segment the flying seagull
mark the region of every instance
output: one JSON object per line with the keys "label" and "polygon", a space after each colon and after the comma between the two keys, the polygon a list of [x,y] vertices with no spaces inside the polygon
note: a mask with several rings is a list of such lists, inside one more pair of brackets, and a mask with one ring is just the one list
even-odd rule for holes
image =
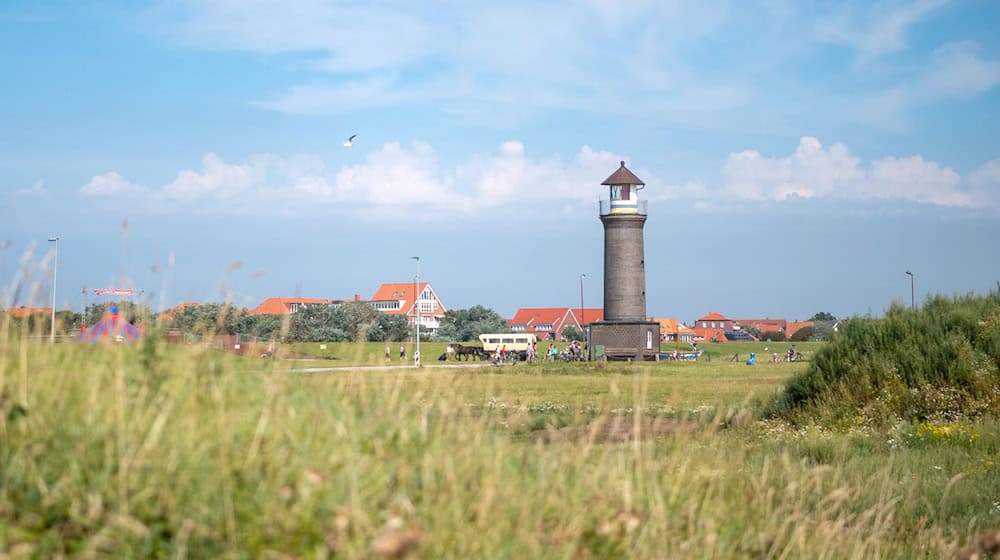
{"label": "flying seagull", "polygon": [[355,134],[353,135],[352,135],[346,140],[343,142],[344,147],[351,147],[353,139],[358,135]]}

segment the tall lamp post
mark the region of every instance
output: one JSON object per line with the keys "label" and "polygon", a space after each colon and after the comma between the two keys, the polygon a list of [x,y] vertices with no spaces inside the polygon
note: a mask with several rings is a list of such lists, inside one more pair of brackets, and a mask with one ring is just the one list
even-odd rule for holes
{"label": "tall lamp post", "polygon": [[415,331],[416,335],[415,350],[415,355],[414,366],[419,368],[420,348],[420,294],[418,293],[419,287],[420,261],[420,256],[413,256],[412,259],[416,261],[416,270],[414,291],[416,312],[415,321]]}
{"label": "tall lamp post", "polygon": [[59,237],[55,236],[48,239],[49,242],[55,243],[55,255],[53,267],[52,294],[51,322],[50,331],[50,344],[54,344],[55,336],[55,321],[56,299],[57,267],[58,269],[58,245]]}
{"label": "tall lamp post", "polygon": [[914,279],[914,275],[911,271],[907,270],[905,274],[910,276],[911,280],[911,309],[915,309],[915,300]]}
{"label": "tall lamp post", "polygon": [[589,352],[590,346],[586,331],[586,322],[584,316],[584,280],[586,277],[586,273],[580,273],[580,297],[581,301],[580,310],[581,333],[584,337],[585,346],[588,353],[587,359],[589,360]]}

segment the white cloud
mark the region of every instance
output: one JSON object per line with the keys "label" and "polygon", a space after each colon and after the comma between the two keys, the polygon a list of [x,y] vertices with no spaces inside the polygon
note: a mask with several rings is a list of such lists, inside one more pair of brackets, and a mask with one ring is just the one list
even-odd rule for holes
{"label": "white cloud", "polygon": [[[94,177],[80,192],[89,195],[141,195],[151,211],[195,210],[208,212],[271,215],[346,211],[375,218],[432,219],[443,216],[475,216],[501,208],[518,210],[519,214],[556,216],[574,212],[608,195],[600,183],[627,157],[583,145],[568,161],[556,156],[532,158],[521,141],[506,141],[493,152],[475,155],[451,167],[443,166],[429,144],[389,142],[365,155],[361,162],[328,172],[322,159],[312,156],[281,157],[273,154],[255,155],[240,163],[231,163],[212,153],[204,155],[201,170],[184,170],[160,189],[142,189],[113,172]],[[803,137],[791,155],[771,158],[753,149],[730,154],[722,166],[720,183],[716,188],[699,180],[664,182],[649,168],[631,168],[648,185],[642,197],[652,200],[681,199],[691,205],[720,205],[719,200],[780,201],[795,197],[823,199],[895,199],[946,206],[997,207],[1000,188],[1000,159],[989,162],[963,181],[957,171],[917,155],[904,157],[886,156],[866,165],[842,143],[825,147],[815,137]]]}
{"label": "white cloud", "polygon": [[181,171],[175,180],[164,187],[162,193],[169,198],[193,200],[208,197],[223,198],[235,195],[245,191],[259,181],[264,171],[260,161],[239,165],[226,164],[220,157],[213,153],[208,153],[203,158],[203,169],[201,173],[189,170]]}
{"label": "white cloud", "polygon": [[934,162],[924,160],[921,155],[899,158],[890,156],[872,162],[868,183],[868,195],[879,198],[890,198],[905,199],[947,206],[973,206],[977,205],[964,193],[959,191],[960,175],[949,167],[943,168]]}
{"label": "white cloud", "polygon": [[144,188],[128,181],[116,171],[113,171],[92,177],[88,183],[81,188],[80,192],[83,196],[92,197],[109,197],[133,194],[143,192]]}
{"label": "white cloud", "polygon": [[[906,157],[889,156],[876,160],[867,168],[841,143],[824,148],[817,138],[803,136],[794,154],[784,157],[770,158],[752,150],[731,154],[723,166],[723,188],[728,194],[741,198],[757,200],[783,200],[793,196],[812,198],[851,199],[898,199],[945,206],[978,207],[995,205],[990,199],[963,189],[960,175],[949,167],[943,167],[918,155]],[[993,173],[993,168],[982,172],[983,176]]]}
{"label": "white cloud", "polygon": [[15,190],[13,195],[20,196],[24,196],[45,197],[48,193],[43,180],[37,180],[31,187]]}
{"label": "white cloud", "polygon": [[95,177],[80,190],[85,196],[141,194],[160,210],[169,207],[190,207],[211,211],[251,213],[280,213],[291,208],[307,212],[319,209],[360,208],[376,214],[388,212],[400,214],[419,209],[418,214],[475,214],[489,208],[510,205],[530,208],[539,205],[544,212],[549,201],[556,200],[571,203],[597,199],[600,193],[599,182],[617,167],[620,155],[583,147],[570,162],[563,162],[557,157],[535,161],[529,158],[520,142],[512,141],[501,144],[496,152],[477,155],[451,169],[441,169],[435,151],[427,144],[415,143],[408,147],[392,141],[367,154],[363,162],[343,167],[330,175],[319,158],[303,156],[284,158],[270,154],[256,155],[241,163],[230,163],[213,153],[204,155],[201,170],[184,170],[162,188],[146,191],[113,172]]}
{"label": "white cloud", "polygon": [[910,27],[947,4],[951,0],[916,0],[899,2],[863,2],[855,4],[844,4],[841,12],[830,19],[817,25],[817,30],[821,39],[834,43],[851,47],[857,50],[862,61],[903,50],[907,47],[907,36]]}
{"label": "white cloud", "polygon": [[756,200],[781,200],[792,196],[811,197],[837,196],[842,193],[856,190],[863,175],[858,158],[851,155],[844,144],[835,144],[825,150],[817,138],[803,136],[794,154],[781,158],[767,158],[754,149],[730,155],[721,170],[726,191],[738,197]]}

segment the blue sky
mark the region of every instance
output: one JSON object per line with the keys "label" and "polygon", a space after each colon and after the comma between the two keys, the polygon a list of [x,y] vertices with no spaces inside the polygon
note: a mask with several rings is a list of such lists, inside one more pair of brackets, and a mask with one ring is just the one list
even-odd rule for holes
{"label": "blue sky", "polygon": [[[481,3],[188,0],[165,2],[56,2],[8,0],[0,6],[0,206],[0,273],[6,304],[43,304],[49,296],[50,236],[60,235],[57,304],[80,308],[82,287],[142,287],[152,305],[227,299],[251,307],[267,296],[370,297],[380,283],[413,280],[415,255],[421,256],[421,272],[451,309],[483,304],[509,317],[518,307],[579,306],[581,272],[587,307],[602,307],[602,234],[595,201],[608,195],[599,185],[623,160],[646,184],[647,312],[690,321],[712,310],[734,317],[806,318],[820,310],[845,315],[880,313],[894,300],[908,302],[912,269],[918,294],[986,292],[1000,281],[1000,17],[995,0],[927,0],[878,2],[574,1]],[[350,134],[358,134],[351,149],[341,145]]]}

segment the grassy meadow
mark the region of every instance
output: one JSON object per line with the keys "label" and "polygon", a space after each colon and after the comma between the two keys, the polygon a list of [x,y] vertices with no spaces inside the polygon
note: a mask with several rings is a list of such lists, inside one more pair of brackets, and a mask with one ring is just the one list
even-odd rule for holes
{"label": "grassy meadow", "polygon": [[[133,346],[50,345],[4,334],[0,338],[0,550],[5,557],[224,558],[950,558],[977,533],[1000,526],[1000,426],[988,420],[959,424],[899,423],[886,432],[859,421],[837,429],[758,419],[759,406],[807,363],[766,363],[752,367],[722,359],[738,345],[724,345],[711,361],[643,363],[547,363],[497,367],[475,364],[433,368],[444,344],[422,343],[426,368],[398,367],[398,343],[386,369],[382,344],[327,344],[326,354],[293,348],[318,360],[243,358],[202,348],[165,345],[151,337]],[[336,367],[326,372],[296,372],[305,367]]]}

